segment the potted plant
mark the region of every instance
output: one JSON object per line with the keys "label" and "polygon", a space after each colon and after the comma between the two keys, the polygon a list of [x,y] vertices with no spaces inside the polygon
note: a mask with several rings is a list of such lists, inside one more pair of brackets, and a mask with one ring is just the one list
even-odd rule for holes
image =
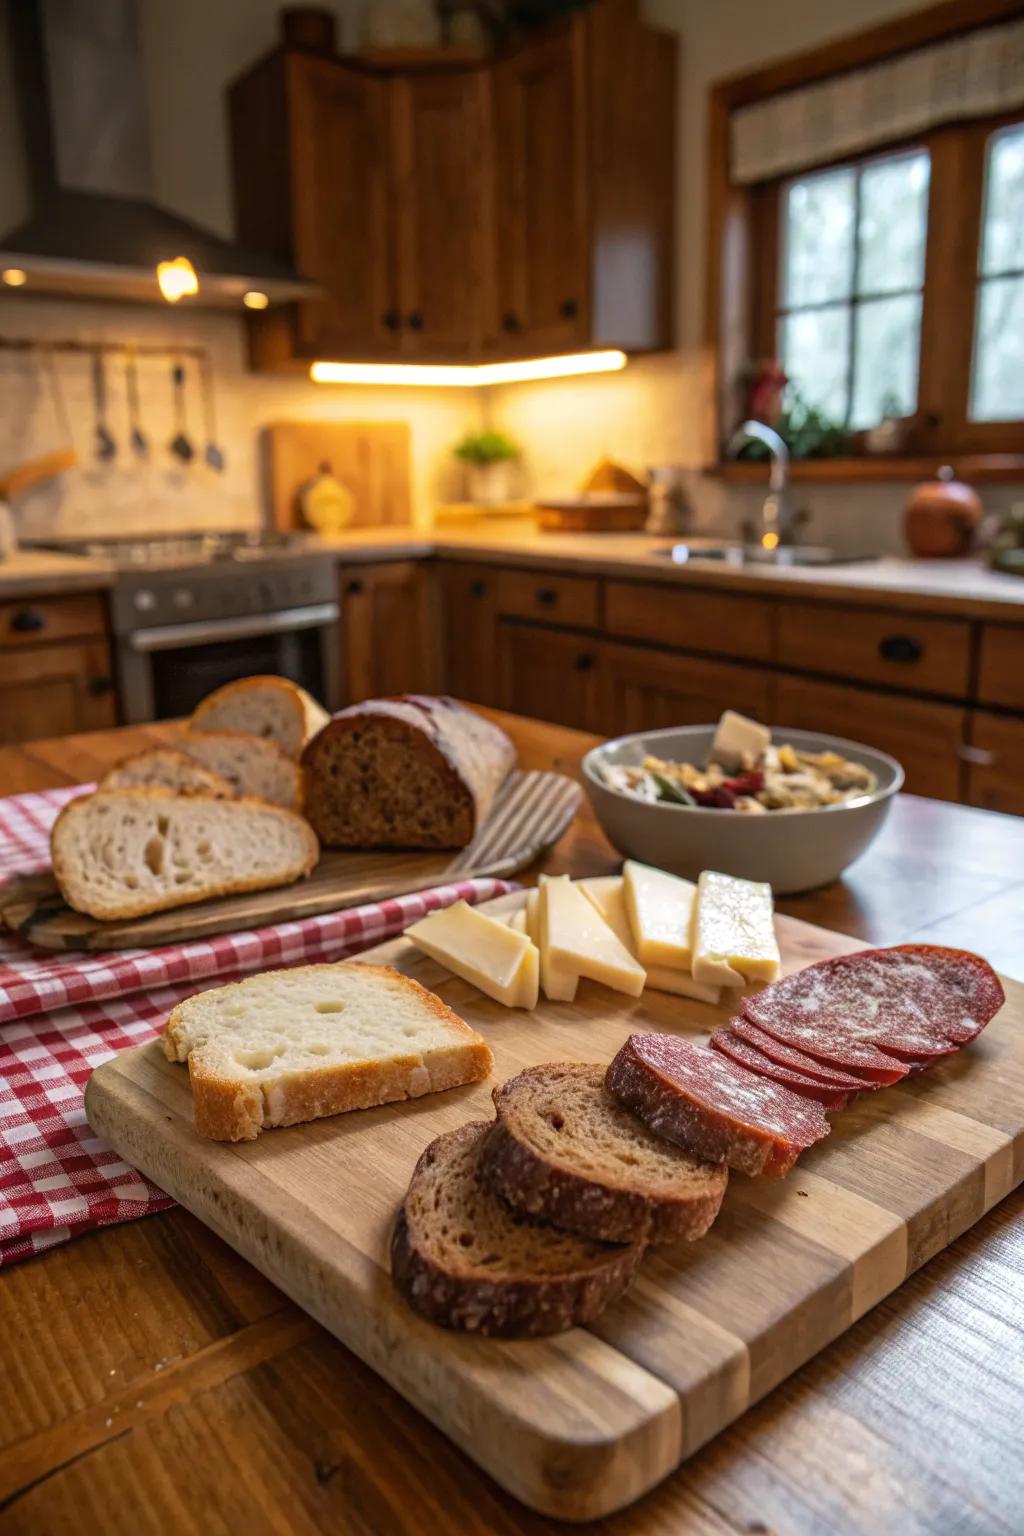
{"label": "potted plant", "polygon": [[455,448],[455,454],[466,466],[467,495],[470,501],[486,504],[500,503],[509,499],[509,465],[519,454],[519,447],[503,433],[491,429],[467,435]]}

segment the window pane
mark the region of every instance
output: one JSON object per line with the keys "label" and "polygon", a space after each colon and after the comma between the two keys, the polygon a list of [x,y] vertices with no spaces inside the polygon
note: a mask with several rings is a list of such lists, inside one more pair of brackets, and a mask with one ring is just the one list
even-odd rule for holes
{"label": "window pane", "polygon": [[1024,270],[1024,124],[995,135],[989,141],[981,267],[984,274]]}
{"label": "window pane", "polygon": [[785,202],[785,231],[782,291],[784,307],[794,307],[846,297],[851,290],[853,263],[854,208],[855,175],[852,170],[844,169],[803,179],[788,186]]}
{"label": "window pane", "polygon": [[1003,421],[1024,419],[1024,278],[998,278],[985,281],[979,286],[979,295],[970,418],[975,421]]}
{"label": "window pane", "polygon": [[833,423],[842,424],[845,420],[847,405],[847,377],[849,350],[850,312],[846,306],[793,313],[782,318],[780,330],[783,366],[788,376],[808,403],[823,411]]}
{"label": "window pane", "polygon": [[858,235],[859,252],[858,293],[877,294],[920,287],[923,282],[927,223],[930,158],[926,151],[874,163],[865,167],[862,174],[860,220]]}
{"label": "window pane", "polygon": [[905,295],[867,302],[858,306],[856,314],[856,359],[851,426],[857,430],[875,426],[887,415],[903,416],[912,414],[916,407],[921,309],[920,295]]}

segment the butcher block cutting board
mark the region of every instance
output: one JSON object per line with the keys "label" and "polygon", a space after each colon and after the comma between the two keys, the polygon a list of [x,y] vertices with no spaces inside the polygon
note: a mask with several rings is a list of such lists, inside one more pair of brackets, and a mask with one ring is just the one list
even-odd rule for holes
{"label": "butcher block cutting board", "polygon": [[285,531],[306,527],[297,496],[301,488],[317,476],[323,464],[354,496],[351,527],[409,524],[411,520],[410,431],[408,422],[324,421],[287,421],[269,425],[262,436],[267,487],[274,526]]}
{"label": "butcher block cutting board", "polygon": [[[507,1489],[535,1509],[570,1520],[596,1519],[636,1499],[838,1335],[1024,1180],[1024,987],[1006,981],[1007,1005],[975,1043],[929,1072],[855,1101],[783,1182],[733,1175],[719,1219],[705,1238],[648,1255],[630,1291],[592,1326],[539,1342],[485,1340],[450,1332],[418,1318],[395,1293],[389,1277],[388,1246],[393,1219],[419,1154],[433,1137],[471,1120],[493,1119],[490,1087],[531,1064],[568,1059],[607,1062],[633,1029],[659,1029],[703,1038],[729,1011],[653,992],[634,1002],[582,981],[575,1004],[542,1002],[536,1013],[505,1010],[398,939],[364,956],[396,965],[432,989],[488,1038],[496,1058],[495,1079],[447,1093],[264,1134],[254,1143],[228,1145],[202,1140],[193,1131],[187,1072],[151,1044],[118,1055],[95,1072],[85,1093],[89,1122],[116,1150],[199,1217],[377,1371]],[[777,925],[786,970],[864,947],[852,940],[783,916]],[[521,893],[488,905],[498,912],[522,904]]]}
{"label": "butcher block cutting board", "polygon": [[527,867],[562,835],[578,808],[582,793],[577,783],[558,773],[536,770],[511,774],[498,794],[485,824],[465,850],[436,852],[324,851],[310,877],[294,885],[212,900],[129,921],[102,922],[73,910],[65,903],[50,872],[17,877],[0,887],[0,922],[29,941],[48,950],[99,951],[152,947],[291,921],[478,876],[510,876]]}

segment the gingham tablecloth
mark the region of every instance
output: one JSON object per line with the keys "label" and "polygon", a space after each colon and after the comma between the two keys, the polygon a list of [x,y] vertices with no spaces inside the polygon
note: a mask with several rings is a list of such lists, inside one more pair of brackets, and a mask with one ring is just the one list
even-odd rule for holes
{"label": "gingham tablecloth", "polygon": [[[74,957],[33,950],[14,934],[0,936],[0,1265],[19,1261],[89,1229],[139,1217],[174,1203],[124,1162],[89,1129],[84,1110],[84,1086],[92,1070],[120,1050],[157,1037],[172,1006],[214,976],[220,984],[258,970],[307,961],[344,958],[396,934],[421,915],[461,898],[478,902],[515,888],[505,881],[487,878],[462,882],[345,911],[157,950]],[[63,804],[88,785],[0,799],[0,878],[47,868],[49,828]]]}

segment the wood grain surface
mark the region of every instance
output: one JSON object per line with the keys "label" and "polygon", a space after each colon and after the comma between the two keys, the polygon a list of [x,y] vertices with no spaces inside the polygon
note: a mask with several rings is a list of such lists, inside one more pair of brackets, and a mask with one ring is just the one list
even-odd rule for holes
{"label": "wood grain surface", "polygon": [[352,527],[411,523],[410,459],[410,429],[407,422],[361,422],[324,420],[278,422],[265,427],[262,446],[273,525],[282,530],[307,528],[299,502],[299,491],[318,475],[322,465],[354,495]]}
{"label": "wood grain surface", "polygon": [[512,774],[499,792],[486,822],[465,850],[432,852],[325,850],[310,877],[290,886],[216,899],[130,921],[102,922],[74,910],[63,901],[53,876],[43,873],[13,879],[0,888],[0,922],[44,950],[101,951],[175,944],[226,932],[238,932],[299,919],[477,876],[511,876],[530,864],[566,830],[581,800],[579,786],[563,775],[535,770]]}
{"label": "wood grain surface", "polygon": [[[195,1218],[179,1207],[152,1218],[95,1232],[3,1274],[0,1299],[5,1371],[0,1372],[0,1524],[13,1535],[220,1536],[293,1536],[555,1536],[565,1525],[525,1510],[404,1399]],[[1024,1290],[1024,1192],[1017,1190],[638,1503],[588,1529],[595,1536],[874,1536],[1018,1535],[1024,1503],[1024,1461],[1020,1456],[1020,1297]],[[1024,980],[1024,821],[901,795],[878,842],[833,887],[780,902],[781,909],[876,944],[924,938],[979,947],[1001,971]],[[127,754],[175,738],[176,726],[158,725],[33,742],[0,751],[0,794],[92,780]],[[573,773],[595,739],[557,726],[496,715],[518,745],[521,765]],[[534,871],[606,874],[617,859],[585,807],[559,844]]]}
{"label": "wood grain surface", "polygon": [[[707,1238],[651,1254],[629,1293],[593,1325],[547,1341],[487,1341],[450,1334],[416,1317],[389,1285],[388,1243],[393,1219],[418,1156],[433,1137],[473,1119],[492,1119],[491,1086],[530,1065],[569,1059],[608,1062],[631,1029],[659,1029],[701,1040],[732,1012],[651,992],[633,1001],[586,982],[573,1005],[543,1002],[534,1012],[504,1009],[399,938],[366,953],[419,979],[486,1036],[495,1054],[495,1079],[450,1093],[266,1134],[254,1144],[223,1146],[195,1135],[186,1073],[154,1043],[121,1053],[92,1074],[85,1097],[91,1126],[117,1151],[202,1219],[408,1398],[511,1492],[540,1512],[575,1521],[598,1518],[630,1504],[844,1330],[1024,1180],[1024,988],[1008,981],[1008,1003],[978,1042],[921,1078],[857,1100],[784,1182],[733,1175],[721,1213]],[[858,947],[857,942],[783,916],[777,923],[785,972]],[[519,893],[489,905],[500,913],[525,903]]]}

